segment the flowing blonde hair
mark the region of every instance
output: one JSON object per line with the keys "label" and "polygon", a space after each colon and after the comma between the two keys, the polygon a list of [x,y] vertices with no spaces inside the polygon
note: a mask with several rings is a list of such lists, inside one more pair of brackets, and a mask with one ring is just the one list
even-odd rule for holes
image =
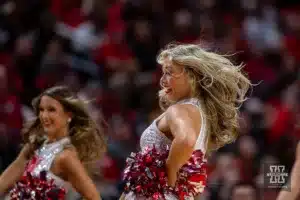
{"label": "flowing blonde hair", "polygon": [[[90,163],[98,159],[106,149],[106,141],[104,136],[104,132],[102,127],[95,123],[88,113],[85,108],[85,103],[81,100],[72,92],[67,87],[63,86],[56,86],[46,90],[37,97],[32,101],[32,105],[37,116],[39,115],[39,107],[40,101],[43,96],[47,96],[51,97],[55,99],[61,103],[65,111],[72,113],[72,119],[69,125],[69,134],[72,144],[76,149],[80,159],[84,164]],[[45,135],[39,118],[37,117],[36,119],[26,125],[23,130],[23,139],[25,144],[29,144],[34,150],[38,148],[45,140]]]}
{"label": "flowing blonde hair", "polygon": [[[238,136],[238,111],[243,102],[248,98],[245,97],[248,90],[252,85],[248,78],[243,74],[242,70],[243,64],[235,65],[226,57],[213,52],[206,51],[197,45],[191,44],[169,44],[166,48],[161,51],[157,58],[158,63],[162,65],[166,58],[170,59],[173,63],[184,67],[184,71],[188,74],[193,96],[201,100],[204,114],[206,118],[208,126],[208,137],[207,148],[209,151],[217,149],[236,140]],[[159,90],[159,99],[161,108],[165,110],[174,103],[165,98],[164,90]]]}

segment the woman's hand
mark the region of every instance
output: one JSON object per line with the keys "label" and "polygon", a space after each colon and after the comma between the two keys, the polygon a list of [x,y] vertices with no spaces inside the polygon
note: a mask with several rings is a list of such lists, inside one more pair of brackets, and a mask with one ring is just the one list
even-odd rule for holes
{"label": "woman's hand", "polygon": [[119,199],[120,200],[125,200],[125,194],[123,192]]}

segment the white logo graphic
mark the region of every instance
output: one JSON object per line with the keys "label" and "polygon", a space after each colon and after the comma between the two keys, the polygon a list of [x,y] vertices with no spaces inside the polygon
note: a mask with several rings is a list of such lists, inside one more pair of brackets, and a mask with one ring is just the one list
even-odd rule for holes
{"label": "white logo graphic", "polygon": [[288,173],[285,173],[285,166],[281,165],[271,165],[270,167],[270,171],[272,172],[268,173],[267,172],[267,177],[270,177],[270,183],[273,184],[285,184],[286,182],[286,178],[288,177]]}

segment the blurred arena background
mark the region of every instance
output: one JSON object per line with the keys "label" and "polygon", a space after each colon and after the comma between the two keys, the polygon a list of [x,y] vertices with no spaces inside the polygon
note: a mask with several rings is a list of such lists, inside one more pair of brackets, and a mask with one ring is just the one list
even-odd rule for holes
{"label": "blurred arena background", "polygon": [[0,169],[1,173],[13,160],[19,151],[21,139],[20,132],[22,124],[33,117],[30,101],[41,91],[47,87],[59,84],[65,84],[76,90],[82,99],[92,100],[89,109],[94,118],[100,122],[104,118],[108,123],[109,150],[97,166],[100,175],[93,178],[100,190],[104,200],[117,200],[122,191],[121,173],[127,156],[138,148],[140,136],[143,130],[160,112],[156,95],[159,85],[160,68],[156,63],[156,54],[161,47],[172,41],[197,43],[204,47],[223,54],[234,54],[233,60],[246,63],[245,69],[253,83],[261,83],[255,87],[248,101],[241,109],[241,136],[236,143],[226,146],[209,158],[209,185],[201,200],[275,200],[278,191],[274,189],[265,189],[263,182],[263,166],[267,163],[279,163],[286,166],[287,170],[291,169],[294,159],[295,148],[300,134],[300,88],[299,75],[300,53],[300,2],[295,0],[136,0],[0,0]]}

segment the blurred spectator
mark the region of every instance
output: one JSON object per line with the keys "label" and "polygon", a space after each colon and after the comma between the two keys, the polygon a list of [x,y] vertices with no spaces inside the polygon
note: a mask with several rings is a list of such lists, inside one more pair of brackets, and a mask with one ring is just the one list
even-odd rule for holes
{"label": "blurred spectator", "polygon": [[258,148],[254,140],[251,136],[247,135],[243,135],[245,136],[240,137],[238,142],[239,156],[238,163],[239,161],[239,167],[241,174],[241,180],[245,182],[251,182],[256,175],[258,166],[257,165],[259,160],[257,160],[258,150]]}
{"label": "blurred spectator", "polygon": [[8,83],[7,70],[4,66],[0,65],[0,107],[1,105],[0,114],[0,144],[1,142],[0,149],[0,164],[1,170],[5,169],[13,160],[17,153],[19,149],[20,137],[20,132],[22,125],[21,105],[18,97],[10,92]]}
{"label": "blurred spectator", "polygon": [[234,185],[231,192],[231,196],[230,200],[241,200],[239,199],[248,200],[259,200],[258,195],[259,197],[258,192],[255,186],[256,185],[244,183],[239,183],[235,185]]}

